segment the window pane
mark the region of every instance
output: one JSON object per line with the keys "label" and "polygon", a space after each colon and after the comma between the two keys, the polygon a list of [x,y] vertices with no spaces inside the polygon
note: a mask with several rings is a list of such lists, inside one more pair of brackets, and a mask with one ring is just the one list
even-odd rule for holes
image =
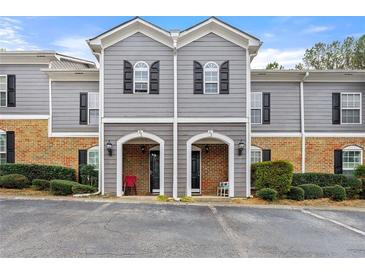
{"label": "window pane", "polygon": [[262,94],[257,92],[253,92],[252,94],[251,92],[251,106],[252,104],[251,108],[261,108],[262,106]]}
{"label": "window pane", "polygon": [[251,164],[258,163],[256,162],[261,162],[261,151],[256,150],[252,150],[251,153]]}
{"label": "window pane", "polygon": [[205,71],[205,81],[218,81],[218,72],[216,71]]}
{"label": "window pane", "polygon": [[0,106],[6,106],[6,92],[0,92]]}
{"label": "window pane", "polygon": [[99,155],[98,151],[94,150],[96,151],[89,151],[88,156],[88,164],[94,166],[95,169],[98,169],[99,159]]}
{"label": "window pane", "polygon": [[6,134],[2,133],[0,135],[0,153],[5,153],[6,151]]}
{"label": "window pane", "polygon": [[137,82],[135,84],[135,92],[147,92],[147,87],[148,87],[147,85],[149,84],[145,83]]}
{"label": "window pane", "polygon": [[6,164],[6,154],[4,153],[0,153],[0,164]]}
{"label": "window pane", "polygon": [[6,77],[4,76],[0,76],[0,90],[2,91],[6,91]]}
{"label": "window pane", "polygon": [[99,107],[99,97],[98,93],[89,93],[88,100],[89,100],[88,102],[89,108],[98,109]]}
{"label": "window pane", "polygon": [[361,152],[359,151],[344,151],[343,154],[343,169],[352,170],[354,170],[357,166],[361,164]]}
{"label": "window pane", "polygon": [[261,122],[261,110],[259,109],[252,109],[251,112],[251,123],[260,124]]}
{"label": "window pane", "polygon": [[342,123],[360,123],[360,110],[356,110],[344,109],[342,111]]}
{"label": "window pane", "polygon": [[89,124],[92,125],[96,125],[98,124],[99,110],[89,110]]}
{"label": "window pane", "polygon": [[205,93],[218,93],[218,87],[217,83],[206,83],[205,86]]}
{"label": "window pane", "polygon": [[342,94],[342,107],[345,108],[359,108],[360,106],[360,94]]}
{"label": "window pane", "polygon": [[148,79],[148,71],[146,70],[144,71],[135,71],[135,81],[146,81],[147,83]]}

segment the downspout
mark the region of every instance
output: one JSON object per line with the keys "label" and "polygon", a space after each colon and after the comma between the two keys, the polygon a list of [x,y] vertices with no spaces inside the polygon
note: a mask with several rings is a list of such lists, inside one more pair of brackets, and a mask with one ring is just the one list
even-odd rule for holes
{"label": "downspout", "polygon": [[246,127],[246,198],[251,197],[251,72],[250,70],[251,56],[248,49],[246,49],[246,116],[247,120]]}
{"label": "downspout", "polygon": [[309,76],[309,72],[307,71],[304,76],[300,83],[300,107],[301,127],[301,172],[304,173],[305,173],[305,168],[306,148],[305,129],[305,119],[304,114],[305,116],[304,105],[304,83],[305,79]]}
{"label": "downspout", "polygon": [[177,97],[177,43],[179,35],[179,32],[171,32],[171,36],[173,40],[173,55],[174,77],[174,105],[173,128],[173,198],[174,200],[178,200],[178,154],[177,156],[178,150],[178,121],[177,106],[178,108]]}

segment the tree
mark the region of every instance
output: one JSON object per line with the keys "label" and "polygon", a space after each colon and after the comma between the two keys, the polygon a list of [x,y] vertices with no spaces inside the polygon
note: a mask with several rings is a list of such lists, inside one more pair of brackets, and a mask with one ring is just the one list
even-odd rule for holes
{"label": "tree", "polygon": [[304,67],[303,63],[299,63],[297,64],[296,64],[294,69],[297,70],[304,70]]}
{"label": "tree", "polygon": [[266,69],[269,70],[281,70],[285,68],[281,65],[278,65],[280,64],[276,61],[273,62],[268,64],[267,63]]}

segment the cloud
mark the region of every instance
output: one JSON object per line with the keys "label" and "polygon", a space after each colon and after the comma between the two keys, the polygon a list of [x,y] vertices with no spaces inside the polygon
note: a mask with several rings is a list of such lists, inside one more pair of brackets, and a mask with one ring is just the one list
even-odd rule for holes
{"label": "cloud", "polygon": [[304,55],[305,49],[287,49],[285,50],[270,48],[260,50],[258,54],[254,59],[252,63],[252,68],[259,69],[264,69],[268,63],[276,61],[281,65],[283,65],[286,69],[293,68],[297,64],[302,61]]}
{"label": "cloud", "polygon": [[304,33],[318,33],[328,31],[334,29],[334,27],[330,26],[311,26],[307,28],[304,31]]}
{"label": "cloud", "polygon": [[38,46],[27,41],[27,36],[23,32],[23,23],[19,20],[6,17],[0,17],[0,48],[4,48],[8,50],[35,50],[39,49]]}
{"label": "cloud", "polygon": [[87,38],[86,37],[78,36],[73,36],[69,37],[65,37],[55,41],[51,43],[58,48],[57,51],[59,51],[67,55],[72,55],[70,56],[88,59],[94,59],[93,54],[92,56],[91,51],[86,42]]}
{"label": "cloud", "polygon": [[272,38],[276,36],[274,33],[267,32],[263,34],[265,38]]}

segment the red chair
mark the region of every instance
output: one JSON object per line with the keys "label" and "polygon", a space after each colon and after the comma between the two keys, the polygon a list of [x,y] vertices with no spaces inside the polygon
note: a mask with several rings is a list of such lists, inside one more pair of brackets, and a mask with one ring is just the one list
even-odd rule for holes
{"label": "red chair", "polygon": [[134,195],[137,195],[136,185],[137,177],[135,176],[125,176],[124,179],[124,192],[126,196],[128,191],[129,191],[129,194],[127,195],[131,195],[133,189],[134,193]]}

